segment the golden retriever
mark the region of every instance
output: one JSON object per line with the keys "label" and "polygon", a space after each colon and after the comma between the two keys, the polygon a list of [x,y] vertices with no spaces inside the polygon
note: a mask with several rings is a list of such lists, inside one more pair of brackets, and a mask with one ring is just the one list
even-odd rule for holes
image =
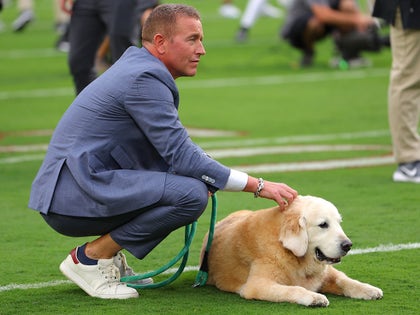
{"label": "golden retriever", "polygon": [[[255,299],[276,302],[288,302],[301,304],[307,306],[328,306],[329,302],[326,296],[319,293],[328,293],[366,300],[380,299],[383,295],[382,290],[371,285],[354,280],[336,269],[332,265],[340,262],[341,258],[350,250],[352,244],[341,228],[341,217],[336,207],[330,202],[318,197],[308,196],[300,196],[283,212],[277,207],[255,211],[242,210],[233,213],[218,223],[215,228],[213,241],[208,256],[208,283],[223,291],[234,292],[246,299]],[[201,256],[203,258],[207,239],[206,235],[203,244]]]}

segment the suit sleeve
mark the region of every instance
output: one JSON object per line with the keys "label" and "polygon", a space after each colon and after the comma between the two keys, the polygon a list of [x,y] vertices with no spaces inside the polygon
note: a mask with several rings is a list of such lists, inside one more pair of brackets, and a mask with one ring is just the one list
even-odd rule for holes
{"label": "suit sleeve", "polygon": [[230,172],[229,168],[210,158],[199,146],[192,142],[186,130],[180,121],[177,108],[178,102],[178,91],[172,78],[168,78],[169,73],[162,71],[162,73],[150,73],[146,72],[139,76],[131,88],[125,100],[125,106],[127,111],[146,136],[150,142],[170,167],[170,171],[176,174],[197,178],[207,184],[211,191],[224,188],[227,182]]}

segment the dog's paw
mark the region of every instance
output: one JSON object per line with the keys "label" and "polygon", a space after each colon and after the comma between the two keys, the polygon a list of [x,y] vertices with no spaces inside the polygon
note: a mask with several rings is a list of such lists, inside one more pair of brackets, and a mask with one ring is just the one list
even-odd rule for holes
{"label": "dog's paw", "polygon": [[368,284],[366,284],[366,287],[363,293],[364,293],[364,297],[363,298],[367,300],[374,300],[381,299],[383,296],[383,292],[381,289]]}
{"label": "dog's paw", "polygon": [[329,301],[326,296],[318,293],[312,292],[311,293],[302,298],[298,303],[306,306],[315,307],[326,307],[329,305]]}
{"label": "dog's paw", "polygon": [[352,295],[353,298],[357,298],[367,300],[377,300],[382,298],[383,296],[383,291],[379,288],[373,286],[369,284],[363,283],[360,287],[356,288],[355,289]]}

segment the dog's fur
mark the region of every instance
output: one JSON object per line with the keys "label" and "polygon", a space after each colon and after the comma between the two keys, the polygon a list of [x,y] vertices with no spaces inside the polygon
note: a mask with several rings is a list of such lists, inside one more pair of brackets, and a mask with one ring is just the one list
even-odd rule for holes
{"label": "dog's fur", "polygon": [[[208,284],[214,285],[220,290],[238,293],[242,298],[264,300],[276,302],[288,302],[311,306],[328,306],[329,302],[326,296],[316,292],[327,293],[368,300],[383,298],[382,290],[371,285],[354,280],[334,268],[332,264],[340,262],[341,257],[347,254],[352,244],[341,228],[341,216],[333,204],[321,198],[310,196],[300,196],[283,212],[277,207],[256,211],[241,210],[233,213],[218,223],[215,228],[214,236],[208,257]],[[207,242],[207,235],[203,241],[202,258]]]}

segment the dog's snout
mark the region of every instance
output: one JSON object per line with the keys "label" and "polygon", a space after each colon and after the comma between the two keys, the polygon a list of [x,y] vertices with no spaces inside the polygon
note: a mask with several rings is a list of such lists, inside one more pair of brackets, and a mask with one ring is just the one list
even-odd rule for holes
{"label": "dog's snout", "polygon": [[351,248],[352,246],[352,242],[350,240],[346,240],[342,242],[341,245],[341,249],[345,252],[347,253]]}

